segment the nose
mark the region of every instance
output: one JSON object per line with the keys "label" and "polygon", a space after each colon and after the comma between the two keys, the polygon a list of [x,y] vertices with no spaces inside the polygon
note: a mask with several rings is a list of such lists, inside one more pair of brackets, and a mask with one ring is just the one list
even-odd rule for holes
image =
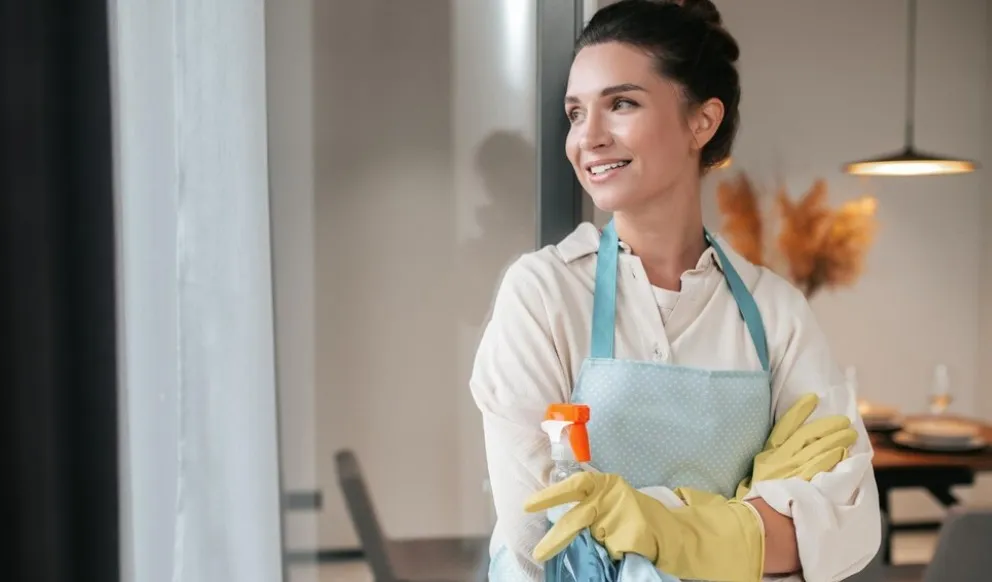
{"label": "nose", "polygon": [[591,150],[612,144],[612,136],[607,125],[601,115],[595,114],[589,114],[582,125],[582,132],[579,142],[580,148],[584,150]]}

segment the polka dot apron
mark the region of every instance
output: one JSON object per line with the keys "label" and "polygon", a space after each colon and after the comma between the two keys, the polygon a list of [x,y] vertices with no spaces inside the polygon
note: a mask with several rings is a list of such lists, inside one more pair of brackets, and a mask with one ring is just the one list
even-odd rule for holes
{"label": "polka dot apron", "polygon": [[[586,404],[592,409],[588,428],[593,466],[596,470],[621,475],[635,488],[661,486],[670,488],[687,487],[732,497],[740,480],[749,474],[754,457],[760,452],[772,426],[769,358],[765,330],[756,303],[726,255],[710,232],[704,234],[719,258],[727,284],[733,294],[761,362],[762,370],[711,370],[659,362],[614,359],[614,348],[619,240],[612,221],[603,229],[598,255],[593,312],[591,354],[583,363],[571,401]],[[649,581],[672,580],[636,559],[615,568],[601,569],[598,577],[580,576],[580,582]],[[519,567],[508,552],[497,552],[490,567],[490,581],[504,582],[519,579]],[[594,563],[587,531],[561,556]],[[544,569],[557,582],[557,562]],[[576,579],[567,576],[565,582]]]}

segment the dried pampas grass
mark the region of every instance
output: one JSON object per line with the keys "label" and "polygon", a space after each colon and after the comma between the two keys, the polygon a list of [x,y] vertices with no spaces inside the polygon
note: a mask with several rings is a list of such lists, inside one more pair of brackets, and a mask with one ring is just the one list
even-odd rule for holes
{"label": "dried pampas grass", "polygon": [[763,249],[762,222],[759,204],[753,188],[746,176],[742,173],[735,183],[720,182],[717,189],[717,196],[720,210],[724,217],[722,232],[736,250],[749,261],[755,264],[763,264]]}
{"label": "dried pampas grass", "polygon": [[[776,242],[784,264],[780,270],[809,298],[822,289],[852,285],[864,271],[866,257],[877,231],[875,213],[878,203],[868,196],[845,203],[837,209],[828,207],[826,182],[821,179],[816,181],[807,193],[794,202],[783,187],[777,192],[776,201],[780,226]],[[764,260],[764,224],[757,195],[750,180],[742,173],[734,182],[720,182],[717,191],[719,206],[724,218],[722,232],[737,252],[753,263],[775,268]]]}

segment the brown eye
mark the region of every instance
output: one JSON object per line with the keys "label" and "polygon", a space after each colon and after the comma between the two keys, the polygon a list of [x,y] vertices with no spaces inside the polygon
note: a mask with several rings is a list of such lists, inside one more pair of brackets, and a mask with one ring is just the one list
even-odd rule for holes
{"label": "brown eye", "polygon": [[639,105],[628,98],[617,98],[612,105],[614,110],[635,108]]}

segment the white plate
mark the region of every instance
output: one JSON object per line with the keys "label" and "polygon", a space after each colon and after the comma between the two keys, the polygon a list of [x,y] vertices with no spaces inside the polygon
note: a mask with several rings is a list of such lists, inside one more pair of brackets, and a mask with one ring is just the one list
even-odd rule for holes
{"label": "white plate", "polygon": [[895,418],[899,416],[899,410],[893,407],[882,405],[878,405],[872,404],[866,401],[859,401],[858,406],[859,413],[866,422],[876,422],[888,420]]}
{"label": "white plate", "polygon": [[986,448],[989,444],[980,436],[976,436],[965,442],[938,442],[929,440],[921,439],[905,431],[900,431],[892,435],[892,440],[897,444],[907,447],[921,450],[937,452],[958,452],[977,451]]}
{"label": "white plate", "polygon": [[966,445],[979,436],[979,428],[973,424],[954,419],[929,418],[924,420],[915,420],[905,425],[905,431],[919,441],[935,445]]}

